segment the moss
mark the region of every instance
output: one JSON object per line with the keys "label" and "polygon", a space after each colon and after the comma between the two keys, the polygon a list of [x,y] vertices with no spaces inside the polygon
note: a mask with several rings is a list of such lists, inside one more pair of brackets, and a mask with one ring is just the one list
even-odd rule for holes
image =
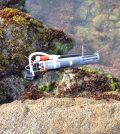
{"label": "moss", "polygon": [[116,23],[115,26],[116,28],[120,28],[120,21]]}
{"label": "moss", "polygon": [[94,37],[94,30],[93,32],[90,28],[86,27],[79,26],[78,28],[77,26],[77,34],[82,36],[84,39],[88,40],[92,40]]}
{"label": "moss", "polygon": [[31,15],[27,14],[24,13],[19,11],[18,9],[9,8],[5,8],[2,10],[0,10],[0,16],[6,20],[8,21],[12,21],[12,23],[16,23],[20,25],[23,24],[24,25],[28,25],[32,23],[33,25],[34,23],[34,26],[38,27],[42,27],[43,29],[43,25],[42,22],[39,21],[33,18]]}
{"label": "moss", "polygon": [[114,21],[118,21],[119,19],[119,17],[114,15],[110,15],[109,18],[109,20]]}
{"label": "moss", "polygon": [[16,47],[17,45],[15,40],[9,39],[7,42],[10,47]]}
{"label": "moss", "polygon": [[2,71],[0,72],[5,71],[6,66],[9,64],[8,56],[1,52],[0,53],[0,71]]}
{"label": "moss", "polygon": [[17,16],[13,16],[13,21],[17,23],[18,24],[29,25],[30,23],[30,22],[26,20],[26,18],[22,16],[16,15]]}
{"label": "moss", "polygon": [[108,74],[105,76],[109,79],[107,79],[109,87],[110,85],[111,91],[115,91],[117,88],[118,82],[115,82],[114,78],[112,74]]}
{"label": "moss", "polygon": [[116,8],[113,10],[112,15],[119,17],[120,17],[120,7],[119,7],[117,8]]}
{"label": "moss", "polygon": [[32,23],[37,26],[41,26],[43,24],[39,22],[41,21],[38,21],[30,16],[29,14],[24,14],[26,13],[21,12],[17,9],[9,8],[5,8],[2,10],[0,10],[0,16],[6,20],[7,21],[12,21],[12,23],[16,23],[22,25],[20,24],[26,25],[30,25],[28,24]]}
{"label": "moss", "polygon": [[101,70],[95,69],[97,68],[84,67],[80,67],[80,69],[84,70],[90,73],[92,73],[103,74],[103,71]]}
{"label": "moss", "polygon": [[8,8],[4,8],[3,11],[8,12],[6,13],[13,14],[14,15],[19,13],[19,10],[17,9]]}
{"label": "moss", "polygon": [[55,53],[62,54],[63,50],[62,46],[61,48],[61,43],[56,40],[55,39],[52,43],[51,47],[50,45],[50,50],[51,52],[49,53],[55,52],[53,53],[57,54]]}
{"label": "moss", "polygon": [[41,91],[50,92],[50,91],[52,87],[50,86],[52,86],[51,82],[47,82],[47,83],[39,85],[38,84],[38,89]]}
{"label": "moss", "polygon": [[3,18],[7,19],[12,17],[16,15],[19,15],[20,13],[18,9],[6,8],[4,8],[4,9],[0,11],[0,16]]}
{"label": "moss", "polygon": [[66,43],[68,42],[62,44],[58,39],[54,39],[51,44],[49,48],[49,53],[53,53],[54,51],[54,54],[62,54],[66,52],[72,48],[74,43],[70,42]]}
{"label": "moss", "polygon": [[25,87],[29,86],[31,83],[31,81],[25,79],[24,78],[22,82]]}
{"label": "moss", "polygon": [[4,31],[0,30],[0,38],[3,39],[3,32]]}
{"label": "moss", "polygon": [[97,28],[98,29],[102,29],[106,20],[107,16],[106,14],[99,14],[101,15],[97,15],[93,20],[93,26]]}
{"label": "moss", "polygon": [[30,18],[29,22],[30,22],[35,25],[37,26],[35,27],[39,27],[44,28],[43,23],[33,18]]}
{"label": "moss", "polygon": [[111,21],[115,21],[115,22],[119,21],[120,17],[120,8],[118,7],[119,8],[115,8],[111,13],[109,17],[110,22]]}
{"label": "moss", "polygon": [[[94,68],[89,68],[89,67],[80,67],[80,69],[85,71],[89,73],[95,73],[95,74],[100,76],[100,75],[105,78],[104,79],[108,80],[106,82],[108,82],[106,83],[108,85],[110,91],[115,91],[119,87],[119,80],[115,78],[112,74],[106,74],[106,73],[104,73],[103,71]],[[91,79],[88,80],[94,80],[94,79],[92,79],[92,77],[91,77]],[[93,78],[95,78],[93,77]],[[91,75],[92,76],[92,75]],[[96,79],[96,78],[95,79]]]}

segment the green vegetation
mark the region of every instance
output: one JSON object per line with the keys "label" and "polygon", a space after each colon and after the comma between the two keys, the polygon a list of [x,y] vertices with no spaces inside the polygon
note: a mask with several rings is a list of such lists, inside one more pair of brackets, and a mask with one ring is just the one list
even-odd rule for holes
{"label": "green vegetation", "polygon": [[112,74],[107,74],[106,76],[108,80],[107,80],[109,87],[110,85],[111,91],[115,91],[117,88],[119,84],[119,82],[115,82],[115,80],[113,79],[115,79]]}
{"label": "green vegetation", "polygon": [[48,92],[52,91],[51,90],[52,86],[51,82],[48,82],[44,84],[39,84],[38,86],[38,90]]}
{"label": "green vegetation", "polygon": [[[58,71],[59,75],[53,74],[50,75],[49,73],[44,76],[43,75],[43,80],[45,81],[39,82],[39,79],[35,85],[38,85],[38,90],[41,91],[49,93],[51,93],[50,91],[52,90],[52,94],[53,92],[56,96],[57,95],[63,94],[68,96],[71,95],[79,95],[77,94],[84,92],[82,91],[87,91],[93,93],[99,92],[101,93],[106,92],[115,91],[120,88],[119,83],[120,85],[120,81],[116,78],[112,76],[114,75],[104,73],[103,71],[96,69],[95,69],[88,67],[80,67],[75,69],[67,68],[62,71],[63,72],[59,72]],[[50,80],[51,76],[54,75],[54,77],[57,77],[56,81],[52,84]]]}
{"label": "green vegetation", "polygon": [[101,15],[97,15],[93,20],[93,26],[95,26],[95,28],[99,30],[104,28],[105,23],[106,21],[107,15],[105,14],[99,14]]}

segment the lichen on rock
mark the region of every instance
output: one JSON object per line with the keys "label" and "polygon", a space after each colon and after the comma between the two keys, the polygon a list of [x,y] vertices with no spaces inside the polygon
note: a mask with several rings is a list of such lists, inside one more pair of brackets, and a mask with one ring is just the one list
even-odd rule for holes
{"label": "lichen on rock", "polygon": [[[82,67],[78,68],[70,68],[57,71],[53,71],[47,72],[44,74],[40,74],[42,75],[38,78],[39,79],[32,82],[32,83],[27,85],[24,92],[23,93],[23,100],[27,95],[27,99],[38,99],[38,97],[42,93],[41,97],[45,95],[46,93],[50,95],[65,97],[76,96],[82,96],[86,91],[86,94],[90,94],[87,97],[92,94],[98,94],[106,92],[115,91],[118,89],[120,89],[120,81],[116,78],[114,77],[110,74],[105,73],[99,70],[90,68],[88,67]],[[38,94],[38,96],[36,94],[35,96],[37,90]],[[30,97],[29,95],[28,93],[30,93]],[[35,95],[34,93],[35,91]]]}
{"label": "lichen on rock", "polygon": [[[17,77],[22,75],[22,71],[27,64],[28,60],[27,60],[26,56],[28,57],[32,52],[39,51],[43,51],[48,53],[57,54],[61,54],[66,52],[73,47],[74,43],[73,39],[62,31],[60,30],[45,26],[41,21],[39,21],[28,14],[20,11],[18,9],[8,8],[1,8],[0,11],[0,82],[4,83],[0,86],[1,93],[3,88],[4,87],[8,88],[4,90],[6,91],[8,90],[10,96],[11,96],[9,91],[11,90],[13,92],[13,96],[10,98],[16,99],[16,97],[15,97],[17,93],[16,89],[12,86],[11,88],[9,83],[13,83],[11,82],[15,80],[10,77],[11,76],[12,76],[16,78],[16,84],[17,82],[20,84],[19,82],[20,78],[17,79]],[[8,85],[10,86],[6,87],[6,85],[5,78],[9,84]],[[7,79],[8,76],[9,79]]]}
{"label": "lichen on rock", "polygon": [[101,15],[97,15],[93,20],[93,26],[97,27],[96,28],[96,29],[101,30],[102,29],[103,30],[106,22],[107,20],[107,15],[105,14],[99,14]]}

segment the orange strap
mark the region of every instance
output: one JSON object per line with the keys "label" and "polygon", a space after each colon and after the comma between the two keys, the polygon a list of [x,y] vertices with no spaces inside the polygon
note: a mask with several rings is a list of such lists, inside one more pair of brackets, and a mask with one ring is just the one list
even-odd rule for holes
{"label": "orange strap", "polygon": [[40,60],[42,61],[49,60],[49,57],[47,56],[40,56]]}

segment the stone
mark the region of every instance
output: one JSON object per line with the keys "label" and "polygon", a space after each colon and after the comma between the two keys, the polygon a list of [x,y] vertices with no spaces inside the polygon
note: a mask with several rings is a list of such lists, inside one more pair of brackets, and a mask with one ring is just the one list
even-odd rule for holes
{"label": "stone", "polygon": [[6,101],[7,96],[10,100],[14,100],[19,99],[21,93],[24,89],[21,78],[22,77],[22,72],[27,64],[28,64],[28,59],[25,57],[28,57],[32,52],[39,51],[45,52],[53,54],[61,54],[65,53],[70,49],[73,47],[74,43],[73,39],[62,31],[58,29],[55,29],[51,27],[48,27],[41,22],[34,18],[30,15],[26,13],[22,12],[17,9],[9,8],[1,8],[0,11],[0,82],[2,83],[0,86],[1,95],[0,96],[1,97],[0,102],[5,101]]}
{"label": "stone", "polygon": [[120,102],[118,101],[96,101],[92,99],[82,98],[46,98],[44,99],[42,98],[38,100],[27,100],[22,103],[20,102],[22,101],[16,101],[12,103],[0,106],[0,127],[1,125],[0,133],[2,134],[6,133],[25,134],[57,134],[89,134],[101,134],[99,133],[106,134],[110,133],[113,134],[119,134],[120,130]]}

